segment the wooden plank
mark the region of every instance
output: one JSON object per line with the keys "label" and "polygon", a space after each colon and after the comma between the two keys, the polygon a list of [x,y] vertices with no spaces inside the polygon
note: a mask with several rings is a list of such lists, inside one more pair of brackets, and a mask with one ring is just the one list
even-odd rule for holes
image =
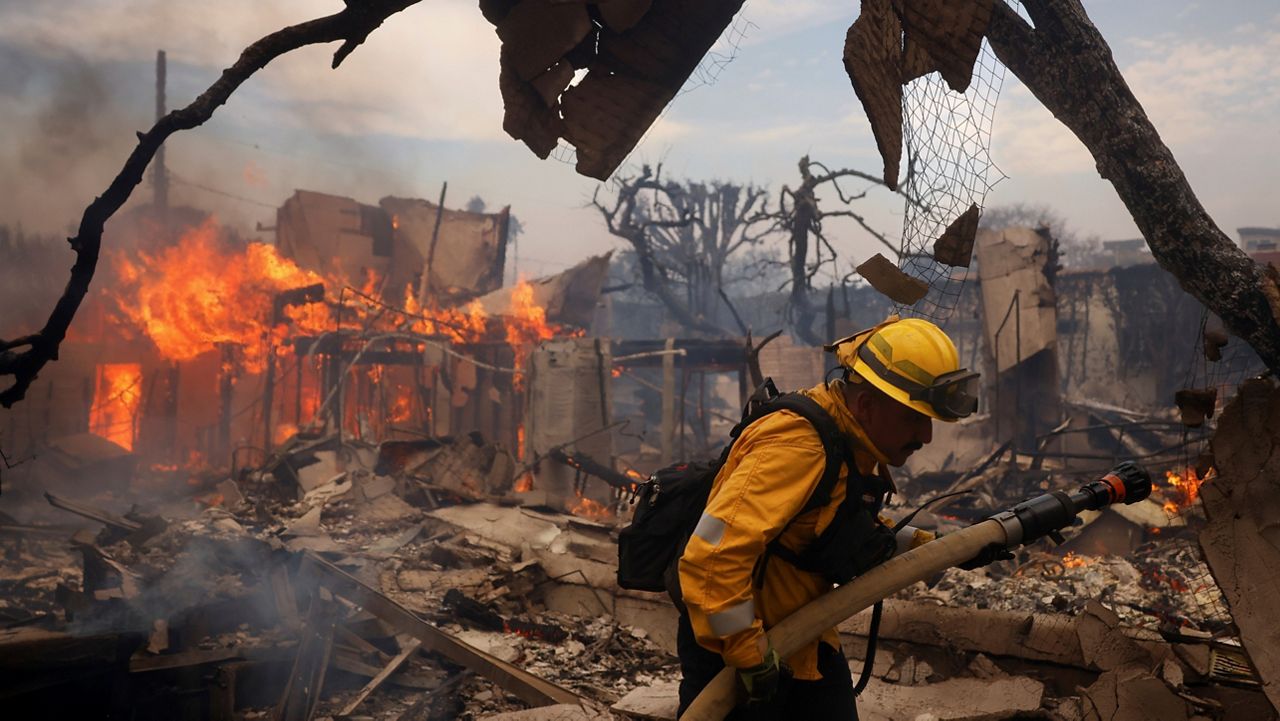
{"label": "wooden plank", "polygon": [[290,581],[287,566],[281,563],[273,567],[269,575],[269,581],[272,594],[279,616],[283,624],[290,628],[296,627],[300,620],[297,607],[296,595]]}
{"label": "wooden plank", "polygon": [[366,698],[394,673],[414,654],[420,649],[423,643],[421,639],[414,639],[396,656],[373,678],[364,686],[354,699],[350,702],[339,712],[339,716],[347,716],[352,714]]}
{"label": "wooden plank", "polygon": [[303,563],[303,572],[317,575],[320,584],[335,594],[357,604],[390,624],[400,631],[423,641],[423,647],[484,676],[531,705],[540,706],[561,703],[580,703],[581,699],[576,694],[518,668],[476,648],[431,625],[410,611],[315,554],[306,553]]}
{"label": "wooden plank", "polygon": [[336,625],[336,616],[331,604],[321,599],[318,593],[313,598],[289,680],[276,710],[275,718],[281,721],[311,721],[318,706],[333,647],[333,638]]}

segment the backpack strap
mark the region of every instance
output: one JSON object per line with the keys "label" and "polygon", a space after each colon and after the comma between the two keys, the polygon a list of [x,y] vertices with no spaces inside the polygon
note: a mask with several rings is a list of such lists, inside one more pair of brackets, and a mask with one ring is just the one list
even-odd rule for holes
{"label": "backpack strap", "polygon": [[827,462],[823,474],[813,492],[797,515],[798,516],[828,504],[843,465],[848,465],[851,471],[855,468],[850,450],[834,419],[821,405],[803,393],[797,392],[779,396],[769,403],[767,412],[789,410],[805,418],[816,430],[826,455]]}
{"label": "backpack strap", "polygon": [[757,565],[754,575],[756,586],[762,585],[765,568],[771,555],[778,555],[793,563],[798,562],[798,556],[780,543],[780,539],[798,517],[829,503],[842,466],[848,466],[852,478],[856,473],[856,466],[847,442],[831,415],[818,403],[803,393],[793,392],[772,399],[748,408],[749,412],[740,425],[734,429],[734,439],[747,426],[767,414],[781,410],[789,410],[804,418],[817,432],[825,453],[826,465],[817,485],[800,510],[788,520],[786,525],[768,544]]}

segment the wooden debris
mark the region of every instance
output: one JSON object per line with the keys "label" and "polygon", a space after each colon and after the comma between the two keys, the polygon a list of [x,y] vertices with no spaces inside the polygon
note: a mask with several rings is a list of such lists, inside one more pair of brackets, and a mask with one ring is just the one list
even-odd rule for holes
{"label": "wooden debris", "polygon": [[907,305],[913,305],[927,295],[929,288],[927,284],[902,272],[899,268],[881,254],[878,253],[857,267],[857,272],[871,284],[875,289],[895,302]]}
{"label": "wooden debris", "polygon": [[902,91],[903,66],[902,43],[902,27],[889,0],[862,0],[860,14],[847,32],[843,55],[844,65],[857,95],[864,107],[884,163],[884,183],[891,189],[897,190],[903,138]]}
{"label": "wooden debris", "polygon": [[859,698],[859,718],[868,721],[929,718],[941,721],[981,719],[1005,719],[1036,711],[1041,705],[1045,688],[1042,682],[1026,677],[1007,677],[995,679],[955,678],[932,684],[906,686],[873,680]]}
{"label": "wooden debris", "polygon": [[923,65],[920,54],[926,55],[929,60],[928,68],[938,70],[953,90],[963,94],[971,82],[973,69],[992,14],[993,0],[892,0],[904,29],[908,48],[916,48],[908,65],[913,68],[914,77],[925,74],[918,71]]}
{"label": "wooden debris", "polygon": [[422,640],[424,649],[439,653],[454,662],[476,671],[531,705],[544,705],[556,703],[578,703],[579,697],[571,692],[470,646],[426,622],[410,611],[314,554],[308,553],[304,560],[304,572],[318,577],[319,583],[337,595],[357,604],[402,632]]}
{"label": "wooden debris", "polygon": [[[486,18],[496,25],[501,39],[499,87],[504,101],[504,130],[543,158],[548,157],[562,138],[576,149],[578,173],[604,180],[614,171],[674,97],[742,5],[742,0],[717,0],[695,4],[671,0],[614,0],[597,6],[602,25],[594,25],[584,4],[537,0],[486,2],[481,5]],[[569,87],[573,68],[587,68],[587,73],[578,84]]]}
{"label": "wooden debris", "polygon": [[421,648],[423,642],[417,638],[406,644],[399,654],[392,658],[384,668],[364,686],[358,694],[339,712],[340,717],[351,715],[370,694],[381,686],[383,682],[399,669],[407,660]]}
{"label": "wooden debris", "polygon": [[1206,388],[1204,389],[1183,389],[1175,392],[1175,402],[1180,411],[1182,423],[1191,428],[1199,428],[1205,420],[1213,417],[1216,409],[1217,388]]}
{"label": "wooden debris", "polygon": [[972,259],[972,254],[980,217],[980,211],[976,203],[951,223],[940,237],[934,242],[933,257],[937,262],[956,267],[969,267]]}
{"label": "wooden debris", "polygon": [[1222,357],[1222,349],[1226,346],[1229,341],[1228,335],[1223,331],[1219,329],[1205,329],[1203,337],[1203,346],[1205,358],[1210,361],[1215,362],[1220,361]]}
{"label": "wooden debris", "polygon": [[288,681],[274,717],[280,721],[309,721],[314,715],[320,700],[325,678],[333,649],[333,639],[336,623],[336,614],[332,604],[321,599],[319,594],[314,594],[307,620],[302,630],[302,637]]}

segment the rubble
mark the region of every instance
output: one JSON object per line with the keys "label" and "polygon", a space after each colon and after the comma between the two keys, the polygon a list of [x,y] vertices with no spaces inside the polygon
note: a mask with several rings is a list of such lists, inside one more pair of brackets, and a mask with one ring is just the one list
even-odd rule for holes
{"label": "rubble", "polygon": [[[326,437],[287,443],[260,468],[209,484],[218,505],[178,503],[164,522],[146,508],[112,512],[128,501],[51,497],[55,513],[100,527],[70,536],[70,529],[13,522],[0,538],[11,551],[0,575],[7,593],[0,617],[27,625],[5,631],[0,642],[19,658],[53,644],[98,638],[97,664],[156,694],[191,693],[223,718],[276,714],[281,718],[562,718],[673,718],[678,669],[674,656],[675,612],[665,596],[620,590],[615,583],[617,514],[599,521],[567,514],[542,495],[515,490],[516,464],[501,449],[472,436],[383,442],[378,447]],[[873,679],[861,702],[864,718],[996,719],[1019,713],[1068,720],[1155,707],[1177,719],[1218,712],[1232,702],[1256,710],[1253,667],[1232,639],[1232,617],[1205,613],[1222,599],[1196,586],[1206,573],[1191,542],[1192,519],[1168,516],[1158,495],[1149,502],[1088,517],[1057,551],[1026,549],[1017,560],[976,571],[949,570],[931,584],[917,584],[886,603]],[[1031,482],[1049,483],[1053,474],[1012,466],[993,454],[975,475],[945,484],[982,488],[997,505]],[[867,622],[865,613],[840,626],[852,669],[859,672]],[[23,696],[15,708],[49,708],[51,692],[96,692],[66,680]],[[951,529],[959,520],[925,513],[917,521]],[[182,675],[196,668],[215,684]],[[52,660],[49,673],[70,679]]]}

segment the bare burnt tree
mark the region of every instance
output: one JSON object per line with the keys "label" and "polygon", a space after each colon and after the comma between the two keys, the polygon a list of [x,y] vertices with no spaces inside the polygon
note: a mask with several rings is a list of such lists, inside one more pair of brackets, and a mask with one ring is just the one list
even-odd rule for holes
{"label": "bare burnt tree", "polygon": [[[885,185],[882,179],[861,171],[850,169],[832,170],[805,155],[799,160],[800,183],[794,188],[784,185],[780,191],[776,208],[764,210],[754,221],[770,221],[773,227],[788,236],[788,265],[790,273],[790,288],[787,310],[794,332],[809,345],[819,345],[827,341],[818,336],[812,327],[818,310],[812,299],[813,280],[822,268],[837,261],[838,254],[824,230],[823,221],[835,217],[849,218],[896,255],[899,249],[886,238],[884,234],[868,224],[865,218],[848,207],[855,201],[864,198],[872,187]],[[819,188],[829,184],[844,207],[838,210],[821,210],[818,195]],[[846,194],[839,181],[843,179],[858,179],[872,184],[860,191]]]}
{"label": "bare burnt tree", "polygon": [[173,111],[157,121],[150,130],[138,133],[138,144],[104,193],[86,207],[75,236],[67,239],[76,257],[66,287],[42,328],[33,334],[13,339],[0,339],[0,376],[13,376],[13,383],[0,392],[0,404],[7,408],[22,399],[33,381],[48,362],[57,359],[60,345],[88,289],[96,270],[104,225],[125,203],[142,179],[145,170],[165,140],[176,132],[200,126],[251,76],[279,56],[308,45],[342,41],[331,62],[334,69],[390,16],[415,4],[420,0],[348,0],[344,9],[337,13],[281,29],[262,38],[247,47],[236,62],[224,71],[214,83],[188,106]]}
{"label": "bare burnt tree", "polygon": [[736,252],[759,244],[770,230],[757,223],[768,191],[759,187],[728,182],[663,181],[660,169],[645,165],[637,174],[615,180],[616,196],[602,200],[598,188],[591,203],[600,212],[610,233],[627,241],[635,252],[641,283],[645,291],[659,300],[675,320],[693,331],[714,336],[729,335],[729,331],[714,321],[716,304],[727,301],[725,269]]}

